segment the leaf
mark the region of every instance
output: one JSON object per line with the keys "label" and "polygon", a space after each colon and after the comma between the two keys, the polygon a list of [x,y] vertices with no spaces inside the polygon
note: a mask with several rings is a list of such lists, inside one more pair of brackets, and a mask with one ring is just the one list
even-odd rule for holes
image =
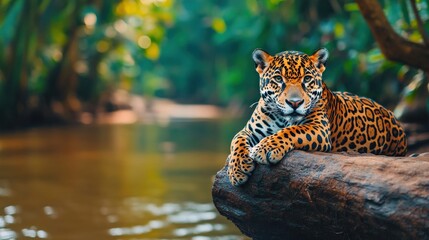
{"label": "leaf", "polygon": [[403,20],[406,25],[406,27],[410,27],[411,23],[410,15],[409,12],[407,2],[408,4],[408,0],[400,0],[399,2],[403,18]]}
{"label": "leaf", "polygon": [[5,46],[8,46],[12,40],[15,34],[15,29],[16,31],[19,21],[19,19],[22,13],[24,5],[25,0],[16,0],[11,4],[13,4],[10,10],[6,14],[6,16],[3,22],[1,23],[0,28],[0,32],[1,40]]}
{"label": "leaf", "polygon": [[212,28],[218,33],[224,33],[226,30],[226,26],[225,21],[221,18],[214,18],[212,21]]}
{"label": "leaf", "polygon": [[157,60],[159,58],[160,54],[160,49],[158,44],[154,43],[152,43],[149,48],[147,48],[146,52],[146,56],[151,60]]}
{"label": "leaf", "polygon": [[336,24],[335,22],[334,29],[334,34],[336,38],[343,38],[345,34],[345,32],[344,25],[342,23],[338,22]]}
{"label": "leaf", "polygon": [[359,11],[359,7],[358,7],[357,3],[346,3],[344,7],[346,11],[350,12],[354,12]]}

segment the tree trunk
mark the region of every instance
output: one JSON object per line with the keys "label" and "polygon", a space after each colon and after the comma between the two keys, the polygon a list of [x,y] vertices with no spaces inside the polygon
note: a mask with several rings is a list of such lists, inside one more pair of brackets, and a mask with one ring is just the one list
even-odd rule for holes
{"label": "tree trunk", "polygon": [[245,234],[255,239],[429,239],[429,155],[414,157],[387,157],[368,154],[360,155],[321,153],[311,153],[300,151],[293,151],[277,165],[272,166],[258,165],[248,182],[243,187],[234,187],[229,183],[226,166],[217,173],[212,191],[214,203],[220,213],[232,221]]}

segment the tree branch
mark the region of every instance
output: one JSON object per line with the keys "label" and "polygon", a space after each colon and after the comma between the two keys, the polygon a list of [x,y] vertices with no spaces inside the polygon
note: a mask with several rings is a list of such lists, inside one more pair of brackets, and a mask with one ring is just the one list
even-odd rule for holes
{"label": "tree branch", "polygon": [[429,59],[429,48],[421,44],[412,42],[404,38],[396,33],[388,21],[378,1],[370,0],[355,0],[359,7],[362,14],[369,26],[372,33],[385,57],[393,61],[397,61],[410,66],[424,70],[425,72],[429,72],[429,64],[427,60]]}

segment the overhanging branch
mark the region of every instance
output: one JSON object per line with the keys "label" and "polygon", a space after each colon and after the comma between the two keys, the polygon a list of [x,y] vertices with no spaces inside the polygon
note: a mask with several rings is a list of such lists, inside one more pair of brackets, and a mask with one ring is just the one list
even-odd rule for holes
{"label": "overhanging branch", "polygon": [[412,42],[404,38],[396,33],[388,21],[378,1],[372,0],[355,0],[359,7],[362,14],[369,26],[371,31],[377,42],[383,54],[390,60],[399,62],[417,68],[419,68],[426,72],[429,72],[429,48],[421,44]]}

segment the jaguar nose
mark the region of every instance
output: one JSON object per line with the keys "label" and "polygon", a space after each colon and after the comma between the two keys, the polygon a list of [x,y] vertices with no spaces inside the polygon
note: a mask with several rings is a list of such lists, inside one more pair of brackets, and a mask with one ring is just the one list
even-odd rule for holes
{"label": "jaguar nose", "polygon": [[299,98],[295,98],[291,99],[286,99],[286,103],[291,107],[294,109],[298,109],[297,108],[304,103],[304,100]]}

